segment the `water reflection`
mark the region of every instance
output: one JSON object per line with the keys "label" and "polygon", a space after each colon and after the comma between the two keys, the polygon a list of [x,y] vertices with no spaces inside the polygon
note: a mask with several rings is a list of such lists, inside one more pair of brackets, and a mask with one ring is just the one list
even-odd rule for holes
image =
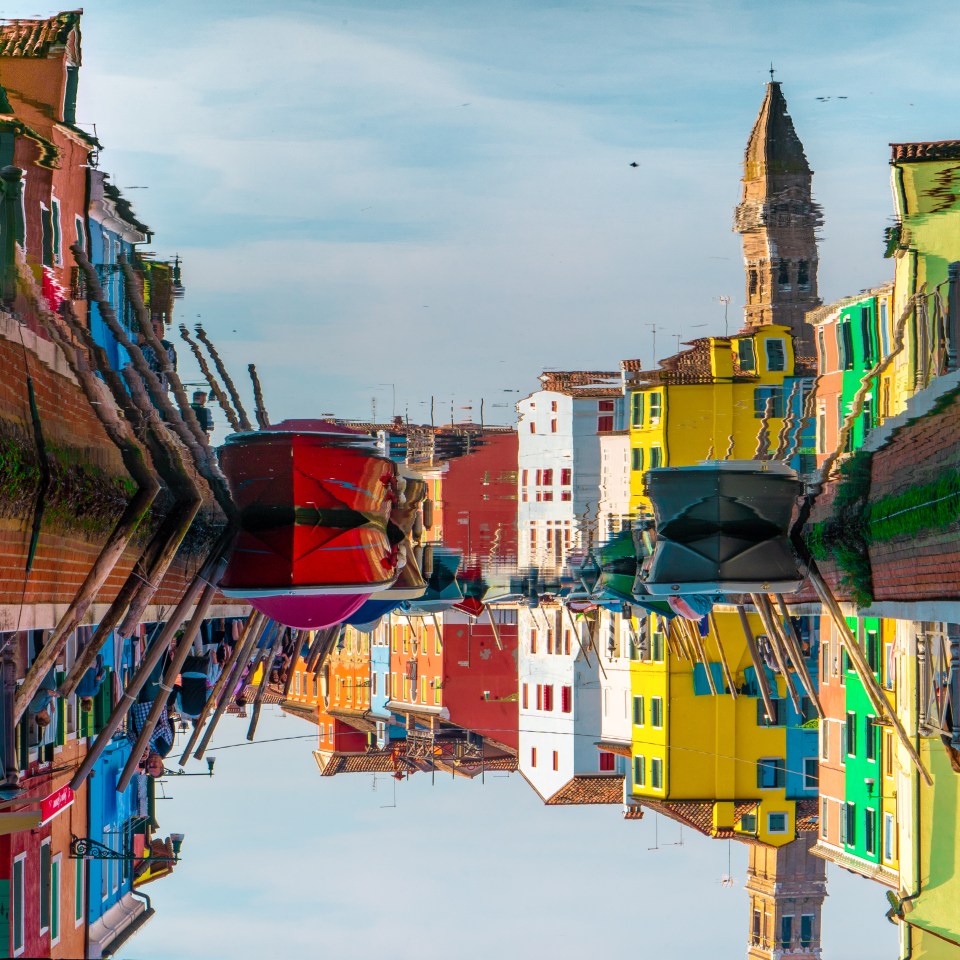
{"label": "water reflection", "polygon": [[703,336],[655,365],[624,359],[616,370],[544,371],[507,428],[480,423],[362,423],[332,416],[275,421],[253,364],[248,385],[225,364],[203,327],[172,333],[176,302],[185,294],[181,262],[143,249],[153,235],[101,167],[99,141],[76,123],[80,13],[0,26],[0,366],[0,571],[3,781],[0,795],[0,931],[11,956],[99,956],[115,953],[154,915],[146,884],[176,884],[181,856],[218,859],[202,835],[186,839],[159,803],[181,776],[206,777],[215,798],[217,731],[256,745],[263,712],[307,720],[321,809],[331,776],[389,778],[395,798],[427,781],[515,776],[547,807],[610,807],[626,839],[653,819],[653,850],[683,842],[684,832],[747,848],[746,899],[736,915],[751,957],[820,957],[828,873],[840,868],[886,888],[902,956],[954,956],[959,938],[954,848],[960,744],[953,711],[960,694],[960,566],[955,555],[959,308],[955,141],[893,145],[898,224],[888,235],[895,280],[824,306],[817,293],[819,211],[804,150],[772,75],[748,140],[736,227],[745,245],[745,325],[734,335]]}

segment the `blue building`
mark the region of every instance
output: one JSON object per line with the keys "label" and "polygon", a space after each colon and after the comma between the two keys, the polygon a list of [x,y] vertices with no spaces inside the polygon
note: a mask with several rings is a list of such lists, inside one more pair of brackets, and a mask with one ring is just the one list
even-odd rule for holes
{"label": "blue building", "polygon": [[[120,265],[121,255],[132,263],[136,244],[148,242],[153,238],[150,229],[135,218],[129,203],[109,181],[106,174],[96,169],[90,169],[89,241],[89,257],[97,272],[106,298],[124,329],[135,339],[133,310],[126,294],[124,277]],[[128,352],[119,345],[104,321],[96,303],[91,300],[89,307],[91,332],[95,342],[105,350],[112,369],[120,370],[129,360]]]}

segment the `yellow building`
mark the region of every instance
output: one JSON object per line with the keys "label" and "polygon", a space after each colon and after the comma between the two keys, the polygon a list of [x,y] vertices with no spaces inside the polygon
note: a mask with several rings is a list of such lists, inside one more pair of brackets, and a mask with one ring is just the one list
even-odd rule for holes
{"label": "yellow building", "polygon": [[641,371],[637,360],[622,363],[629,394],[630,428],[630,505],[633,512],[650,514],[650,502],[644,491],[645,471],[662,466],[689,466],[706,459],[753,459],[769,398],[772,415],[768,423],[767,453],[778,449],[785,410],[800,410],[809,384],[797,378],[813,375],[810,360],[795,361],[793,339],[788,326],[769,324],[733,337],[707,337],[692,342],[690,349],[660,362],[659,370]]}
{"label": "yellow building", "polygon": [[[796,838],[798,800],[788,798],[787,725],[798,721],[788,708],[784,678],[770,676],[776,708],[775,723],[769,724],[748,647],[737,613],[718,612],[715,616],[730,677],[739,693],[731,696],[720,650],[713,632],[702,640],[716,694],[712,692],[705,667],[690,658],[690,642],[679,637],[675,626],[669,638],[655,615],[651,615],[651,641],[645,648],[645,658],[631,662],[633,797],[653,804],[704,803],[712,804],[712,835],[751,837],[777,847]],[[758,616],[748,617],[755,636],[764,632]]]}
{"label": "yellow building", "polygon": [[[887,380],[890,415],[901,413],[912,393],[929,385],[932,379],[956,367],[955,347],[960,331],[956,299],[960,294],[960,275],[950,266],[959,258],[960,210],[955,187],[960,170],[960,141],[892,144],[892,182],[897,223],[889,232],[888,252],[895,260],[895,286],[891,322],[895,330],[898,320],[903,318],[904,349],[896,356]],[[912,305],[919,295],[919,303]]]}

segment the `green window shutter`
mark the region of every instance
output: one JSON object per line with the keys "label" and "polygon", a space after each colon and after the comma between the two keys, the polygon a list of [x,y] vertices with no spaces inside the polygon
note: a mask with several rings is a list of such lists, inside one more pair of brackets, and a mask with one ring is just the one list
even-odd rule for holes
{"label": "green window shutter", "polygon": [[[57,703],[57,721],[56,746],[63,746],[66,741],[66,700],[63,698],[58,698]],[[64,680],[66,675],[65,672],[58,671],[55,676],[55,681],[58,688]]]}

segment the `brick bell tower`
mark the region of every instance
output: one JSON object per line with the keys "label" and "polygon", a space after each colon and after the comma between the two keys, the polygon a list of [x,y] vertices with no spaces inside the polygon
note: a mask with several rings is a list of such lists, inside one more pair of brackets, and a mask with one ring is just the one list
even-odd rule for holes
{"label": "brick bell tower", "polygon": [[790,117],[780,83],[771,79],[746,147],[741,201],[736,209],[734,229],[742,235],[746,276],[745,331],[773,322],[790,327],[797,339],[797,356],[814,356],[812,330],[804,321],[805,313],[821,304],[817,284],[818,259],[816,230],[822,223],[821,210],[812,197],[812,173]]}
{"label": "brick bell tower", "polygon": [[750,903],[750,920],[747,955],[748,960],[821,960],[821,911],[826,892],[826,862],[810,853],[817,837],[815,832],[799,833],[796,840],[778,848],[755,844],[750,846],[748,874],[746,887]]}

